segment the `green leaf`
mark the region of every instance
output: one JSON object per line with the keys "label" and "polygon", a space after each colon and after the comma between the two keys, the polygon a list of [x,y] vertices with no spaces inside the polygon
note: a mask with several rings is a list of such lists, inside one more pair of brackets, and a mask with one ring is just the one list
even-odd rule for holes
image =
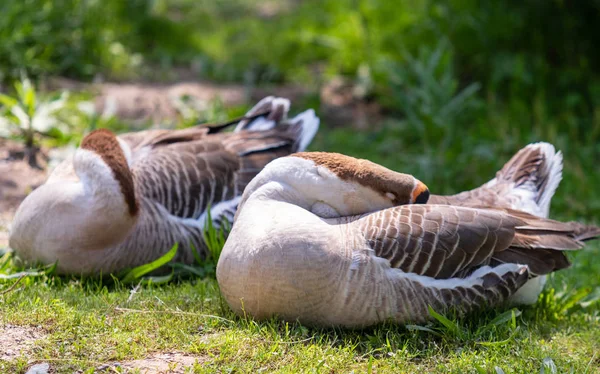
{"label": "green leaf", "polygon": [[9,280],[22,277],[36,277],[46,275],[45,271],[29,270],[28,271],[24,271],[11,274],[0,274],[0,280]]}
{"label": "green leaf", "polygon": [[410,331],[422,331],[427,332],[433,334],[437,336],[441,336],[441,334],[439,332],[427,327],[418,325],[405,325],[406,328]]}
{"label": "green leaf", "polygon": [[202,264],[203,262],[195,245],[190,241],[190,243],[189,244],[192,251],[193,256],[195,260],[198,264]]}
{"label": "green leaf", "polygon": [[0,249],[0,271],[4,271],[6,269],[11,265],[11,261],[14,255],[14,252],[10,252],[2,249]]}
{"label": "green leaf", "polygon": [[493,347],[494,346],[501,346],[511,342],[519,331],[521,327],[516,327],[508,338],[501,341],[487,342],[477,342],[476,344]]}
{"label": "green leaf", "polygon": [[169,282],[173,279],[174,273],[174,272],[169,273],[169,274],[161,276],[151,276],[143,277],[142,280],[142,284],[147,285],[155,284],[156,285],[165,284]]}
{"label": "green leaf", "polygon": [[34,115],[36,110],[36,95],[35,91],[33,87],[29,86],[26,91],[25,94],[24,102],[27,109],[27,112],[30,118],[33,118]]}
{"label": "green leaf", "polygon": [[428,308],[430,315],[443,325],[449,332],[456,336],[460,336],[461,335],[459,326],[444,316],[438,313],[429,305],[428,304]]}
{"label": "green leaf", "polygon": [[584,298],[588,297],[592,292],[592,288],[579,288],[574,293],[568,292],[561,297],[559,302],[560,306],[560,311],[568,315],[578,310],[582,309],[581,304]]}
{"label": "green leaf", "polygon": [[18,101],[15,99],[7,95],[3,94],[0,93],[0,103],[1,105],[6,107],[10,110],[13,106],[18,105]]}
{"label": "green leaf", "polygon": [[206,272],[204,268],[202,267],[191,266],[186,264],[178,263],[173,263],[169,265],[176,271],[177,275],[186,274],[186,273],[195,275],[199,277],[203,277],[206,276]]}
{"label": "green leaf", "polygon": [[522,314],[521,310],[515,309],[511,309],[499,315],[491,321],[489,322],[485,328],[486,329],[490,328],[494,326],[498,326],[506,323],[511,321]]}
{"label": "green leaf", "polygon": [[590,307],[600,302],[600,287],[598,288],[597,288],[587,296],[584,300],[579,303],[582,309],[585,309]]}
{"label": "green leaf", "polygon": [[57,268],[58,262],[57,260],[56,262],[50,265],[46,266],[46,268],[47,269],[43,270],[44,274],[49,275],[53,274]]}
{"label": "green leaf", "polygon": [[175,244],[170,250],[158,259],[146,264],[134,268],[127,273],[121,280],[122,283],[132,283],[138,280],[144,275],[153,271],[157,269],[171,261],[174,257],[178,249],[178,244]]}
{"label": "green leaf", "polygon": [[223,248],[230,228],[227,221],[223,222],[223,227],[217,228],[214,226],[211,214],[210,205],[206,208],[207,212],[206,225],[203,231],[203,238],[208,250],[207,260],[211,262],[216,266]]}

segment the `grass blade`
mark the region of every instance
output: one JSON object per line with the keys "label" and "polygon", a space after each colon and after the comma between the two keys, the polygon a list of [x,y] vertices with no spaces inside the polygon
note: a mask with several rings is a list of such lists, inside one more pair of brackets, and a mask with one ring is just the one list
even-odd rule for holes
{"label": "grass blade", "polygon": [[0,274],[0,280],[11,280],[16,278],[25,277],[36,277],[46,275],[46,271],[30,270],[28,271],[23,271],[15,273],[9,274]]}
{"label": "grass blade", "polygon": [[142,284],[147,285],[153,284],[156,285],[165,284],[169,282],[173,279],[174,275],[174,274],[173,270],[172,272],[166,275],[160,276],[152,276],[144,277],[142,280]]}
{"label": "grass blade", "polygon": [[146,264],[134,268],[127,273],[125,275],[121,280],[122,283],[133,283],[144,275],[153,271],[161,267],[169,262],[173,259],[176,254],[178,248],[178,244],[175,244],[170,250],[158,259]]}
{"label": "grass blade", "polygon": [[491,347],[504,345],[512,341],[521,328],[517,326],[508,338],[501,341],[489,342],[478,342],[475,344]]}
{"label": "grass blade", "polygon": [[461,335],[459,326],[444,316],[438,313],[429,305],[428,304],[428,308],[430,315],[443,325],[450,333],[456,336],[460,336]]}
{"label": "grass blade", "polygon": [[510,310],[505,312],[499,315],[489,322],[485,329],[488,329],[492,327],[501,325],[510,322],[520,316],[522,313],[520,310],[516,309],[512,309]]}
{"label": "grass blade", "polygon": [[430,333],[437,336],[441,336],[442,335],[438,332],[430,328],[424,326],[416,325],[405,325],[406,329],[410,331],[421,331],[425,332]]}

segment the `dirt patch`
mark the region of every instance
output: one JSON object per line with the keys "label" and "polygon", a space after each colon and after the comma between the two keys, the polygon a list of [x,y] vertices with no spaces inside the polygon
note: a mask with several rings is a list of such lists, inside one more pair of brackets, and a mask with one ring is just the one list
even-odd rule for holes
{"label": "dirt patch", "polygon": [[186,355],[182,353],[157,353],[147,358],[124,362],[99,368],[99,370],[105,370],[114,367],[119,367],[127,372],[139,372],[143,374],[173,373],[175,374],[184,373],[194,366],[196,364],[200,364],[207,361],[207,357]]}
{"label": "dirt patch", "polygon": [[[0,248],[5,248],[8,244],[8,234],[11,221],[15,211],[23,199],[34,189],[43,183],[47,179],[47,174],[45,170],[33,168],[23,159],[23,147],[21,144],[3,139],[0,139]],[[45,167],[45,157],[39,157],[39,164]]]}
{"label": "dirt patch", "polygon": [[[174,70],[173,82],[119,82],[85,83],[63,78],[51,78],[44,89],[53,90],[88,91],[95,94],[94,105],[95,112],[114,116],[132,124],[134,131],[137,125],[174,123],[191,108],[198,110],[206,109],[208,103],[218,98],[225,107],[243,105],[251,105],[266,96],[271,95],[289,98],[296,106],[293,110],[304,110],[302,100],[317,92],[307,88],[292,84],[252,87],[237,84],[217,84],[193,79],[198,74],[188,69]],[[337,77],[328,81],[320,87],[320,107],[316,109],[326,126],[349,126],[359,129],[370,129],[384,118],[383,108],[369,97],[369,86],[358,81]],[[260,8],[266,18],[273,12],[283,11],[279,2],[263,2]]]}
{"label": "dirt patch", "polygon": [[47,89],[55,90],[88,91],[95,93],[94,107],[96,112],[114,116],[134,124],[139,123],[167,123],[177,121],[181,115],[182,97],[187,105],[200,110],[212,100],[220,99],[224,106],[250,105],[268,95],[275,95],[289,98],[293,102],[303,96],[307,95],[307,90],[293,86],[260,87],[251,90],[241,85],[230,84],[226,85],[199,81],[186,80],[177,82],[160,83],[152,82],[126,83],[117,83],[109,82],[89,84],[62,78],[52,78],[48,83]]}
{"label": "dirt patch", "polygon": [[33,347],[36,341],[44,337],[44,335],[41,330],[33,327],[29,327],[9,325],[6,325],[0,328],[0,361],[10,361],[16,358],[28,355],[32,352]]}
{"label": "dirt patch", "polygon": [[354,82],[340,77],[337,77],[327,82],[321,89],[320,94],[320,115],[326,122],[329,126],[345,127],[350,126],[357,129],[364,130],[369,129],[383,120],[383,108],[376,102],[367,98],[363,88]]}

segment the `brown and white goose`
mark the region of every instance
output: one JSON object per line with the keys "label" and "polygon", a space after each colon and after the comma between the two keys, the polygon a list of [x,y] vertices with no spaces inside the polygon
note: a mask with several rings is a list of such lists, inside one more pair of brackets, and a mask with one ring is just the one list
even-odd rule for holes
{"label": "brown and white goose", "polygon": [[[423,322],[429,318],[428,305],[441,312],[453,307],[463,313],[482,306],[492,306],[509,301],[530,278],[567,267],[569,263],[563,251],[581,249],[584,241],[600,235],[600,228],[574,223],[562,223],[508,208],[476,206],[474,195],[481,194],[504,201],[517,200],[526,197],[503,196],[501,189],[512,182],[514,188],[525,188],[523,182],[508,176],[515,171],[504,170],[484,189],[470,194],[474,198],[432,196],[430,200],[445,204],[413,204],[426,202],[430,194],[424,184],[412,176],[395,172],[368,161],[330,153],[300,153],[275,160],[266,166],[245,189],[234,224],[217,265],[217,277],[223,296],[235,312],[261,319],[277,315],[287,320],[298,320],[309,324],[353,327],[366,326],[387,320],[399,322]],[[446,205],[457,199],[468,206]],[[533,195],[543,205],[549,197]],[[557,181],[539,181],[536,186]]]}
{"label": "brown and white goose", "polygon": [[306,148],[316,133],[320,122],[311,109],[287,120],[289,103],[287,99],[267,97],[250,110],[233,132],[221,132],[222,127],[197,127],[181,130],[152,130],[116,136],[107,130],[97,130],[86,136],[72,159],[64,162],[55,169],[46,182],[27,197],[17,211],[10,231],[9,246],[26,262],[57,263],[57,270],[63,273],[88,274],[109,273],[149,262],[161,256],[175,244],[180,243],[176,261],[191,263],[194,257],[190,245],[194,245],[202,254],[206,253],[203,232],[209,205],[211,216],[218,227],[225,220],[232,221],[243,190],[253,177],[271,160]]}

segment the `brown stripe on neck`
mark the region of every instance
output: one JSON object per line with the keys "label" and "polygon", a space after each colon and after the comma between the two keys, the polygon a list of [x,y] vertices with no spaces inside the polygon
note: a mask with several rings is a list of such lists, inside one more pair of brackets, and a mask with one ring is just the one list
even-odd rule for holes
{"label": "brown stripe on neck", "polygon": [[112,171],[113,175],[120,185],[121,191],[128,206],[129,212],[132,216],[137,214],[138,210],[138,205],[135,196],[133,177],[128,165],[125,155],[115,135],[110,131],[106,129],[98,129],[87,135],[81,142],[80,148],[92,151],[99,155]]}
{"label": "brown stripe on neck", "polygon": [[327,168],[343,180],[356,182],[366,187],[370,188],[384,196],[394,195],[390,198],[394,205],[410,204],[414,188],[418,181],[413,176],[406,174],[398,173],[370,161],[356,158],[336,153],[322,152],[302,152],[293,154],[292,156],[302,158],[313,161],[316,164]]}

